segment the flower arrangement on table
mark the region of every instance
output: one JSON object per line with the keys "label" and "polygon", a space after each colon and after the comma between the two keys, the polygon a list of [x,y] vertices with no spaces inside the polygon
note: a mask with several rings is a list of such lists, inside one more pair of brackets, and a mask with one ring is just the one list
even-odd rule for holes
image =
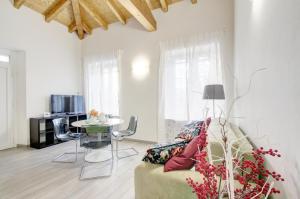
{"label": "flower arrangement on table", "polygon": [[91,121],[95,121],[106,122],[107,120],[106,114],[102,112],[100,112],[94,109],[93,109],[89,112],[90,118]]}
{"label": "flower arrangement on table", "polygon": [[99,116],[99,112],[97,110],[93,109],[89,112],[90,117],[93,118],[97,118]]}

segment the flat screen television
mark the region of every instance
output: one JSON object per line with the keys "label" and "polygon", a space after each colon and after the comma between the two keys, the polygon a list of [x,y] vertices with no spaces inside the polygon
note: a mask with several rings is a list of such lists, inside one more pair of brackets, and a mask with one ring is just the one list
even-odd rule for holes
{"label": "flat screen television", "polygon": [[51,113],[53,114],[64,113],[68,114],[75,113],[85,113],[85,106],[84,97],[79,95],[51,95],[51,105],[50,103],[51,109]]}

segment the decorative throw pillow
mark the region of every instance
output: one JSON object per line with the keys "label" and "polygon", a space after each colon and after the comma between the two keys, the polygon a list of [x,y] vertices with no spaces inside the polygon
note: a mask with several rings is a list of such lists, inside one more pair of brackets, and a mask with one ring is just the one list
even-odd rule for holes
{"label": "decorative throw pillow", "polygon": [[188,142],[184,141],[181,141],[181,142],[165,145],[160,145],[153,148],[148,149],[146,154],[143,159],[143,161],[155,164],[165,164],[170,158],[183,152],[184,149]]}
{"label": "decorative throw pillow", "polygon": [[183,140],[190,141],[200,133],[202,124],[203,124],[203,121],[193,121],[183,126],[176,138],[185,139]]}
{"label": "decorative throw pillow", "polygon": [[195,162],[193,159],[199,147],[201,151],[203,147],[201,146],[199,146],[199,144],[201,140],[201,135],[202,135],[207,132],[206,131],[210,123],[211,119],[209,118],[208,118],[205,123],[202,124],[200,135],[197,136],[190,142],[189,143],[181,154],[177,156],[172,157],[169,161],[165,164],[164,169],[165,172],[176,170],[186,170],[190,169],[194,166]]}

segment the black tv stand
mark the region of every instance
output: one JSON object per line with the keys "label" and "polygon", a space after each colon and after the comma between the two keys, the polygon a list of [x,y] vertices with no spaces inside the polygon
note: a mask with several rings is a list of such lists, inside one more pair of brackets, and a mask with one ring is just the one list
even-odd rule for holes
{"label": "black tv stand", "polygon": [[68,112],[64,114],[69,115],[73,115],[78,113],[76,113],[72,112]]}
{"label": "black tv stand", "polygon": [[52,113],[50,117],[55,117],[66,116],[68,114],[66,113],[53,113],[53,115]]}
{"label": "black tv stand", "polygon": [[87,119],[87,115],[84,113],[74,113],[72,114],[61,113],[57,114],[54,114],[49,117],[40,117],[30,118],[30,147],[38,149],[44,148],[53,145],[61,143],[56,138],[54,134],[54,131],[53,124],[52,120],[58,118],[66,118],[68,122],[70,125],[69,127],[72,132],[76,132],[77,133],[81,132],[81,128],[71,126],[71,123],[76,121],[83,120]]}

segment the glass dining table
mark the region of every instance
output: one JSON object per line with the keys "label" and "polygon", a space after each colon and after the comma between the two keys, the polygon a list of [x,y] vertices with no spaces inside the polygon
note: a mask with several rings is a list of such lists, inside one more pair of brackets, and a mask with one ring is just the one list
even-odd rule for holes
{"label": "glass dining table", "polygon": [[[86,128],[90,126],[109,127],[110,135],[112,135],[112,133],[113,127],[121,125],[124,121],[123,119],[117,118],[108,118],[108,119],[104,121],[94,120],[82,120],[71,123],[72,126],[82,128]],[[111,158],[111,152],[107,151],[109,150],[102,149],[98,149],[100,150],[95,150],[85,156],[85,161],[93,163],[104,161],[105,161]]]}

